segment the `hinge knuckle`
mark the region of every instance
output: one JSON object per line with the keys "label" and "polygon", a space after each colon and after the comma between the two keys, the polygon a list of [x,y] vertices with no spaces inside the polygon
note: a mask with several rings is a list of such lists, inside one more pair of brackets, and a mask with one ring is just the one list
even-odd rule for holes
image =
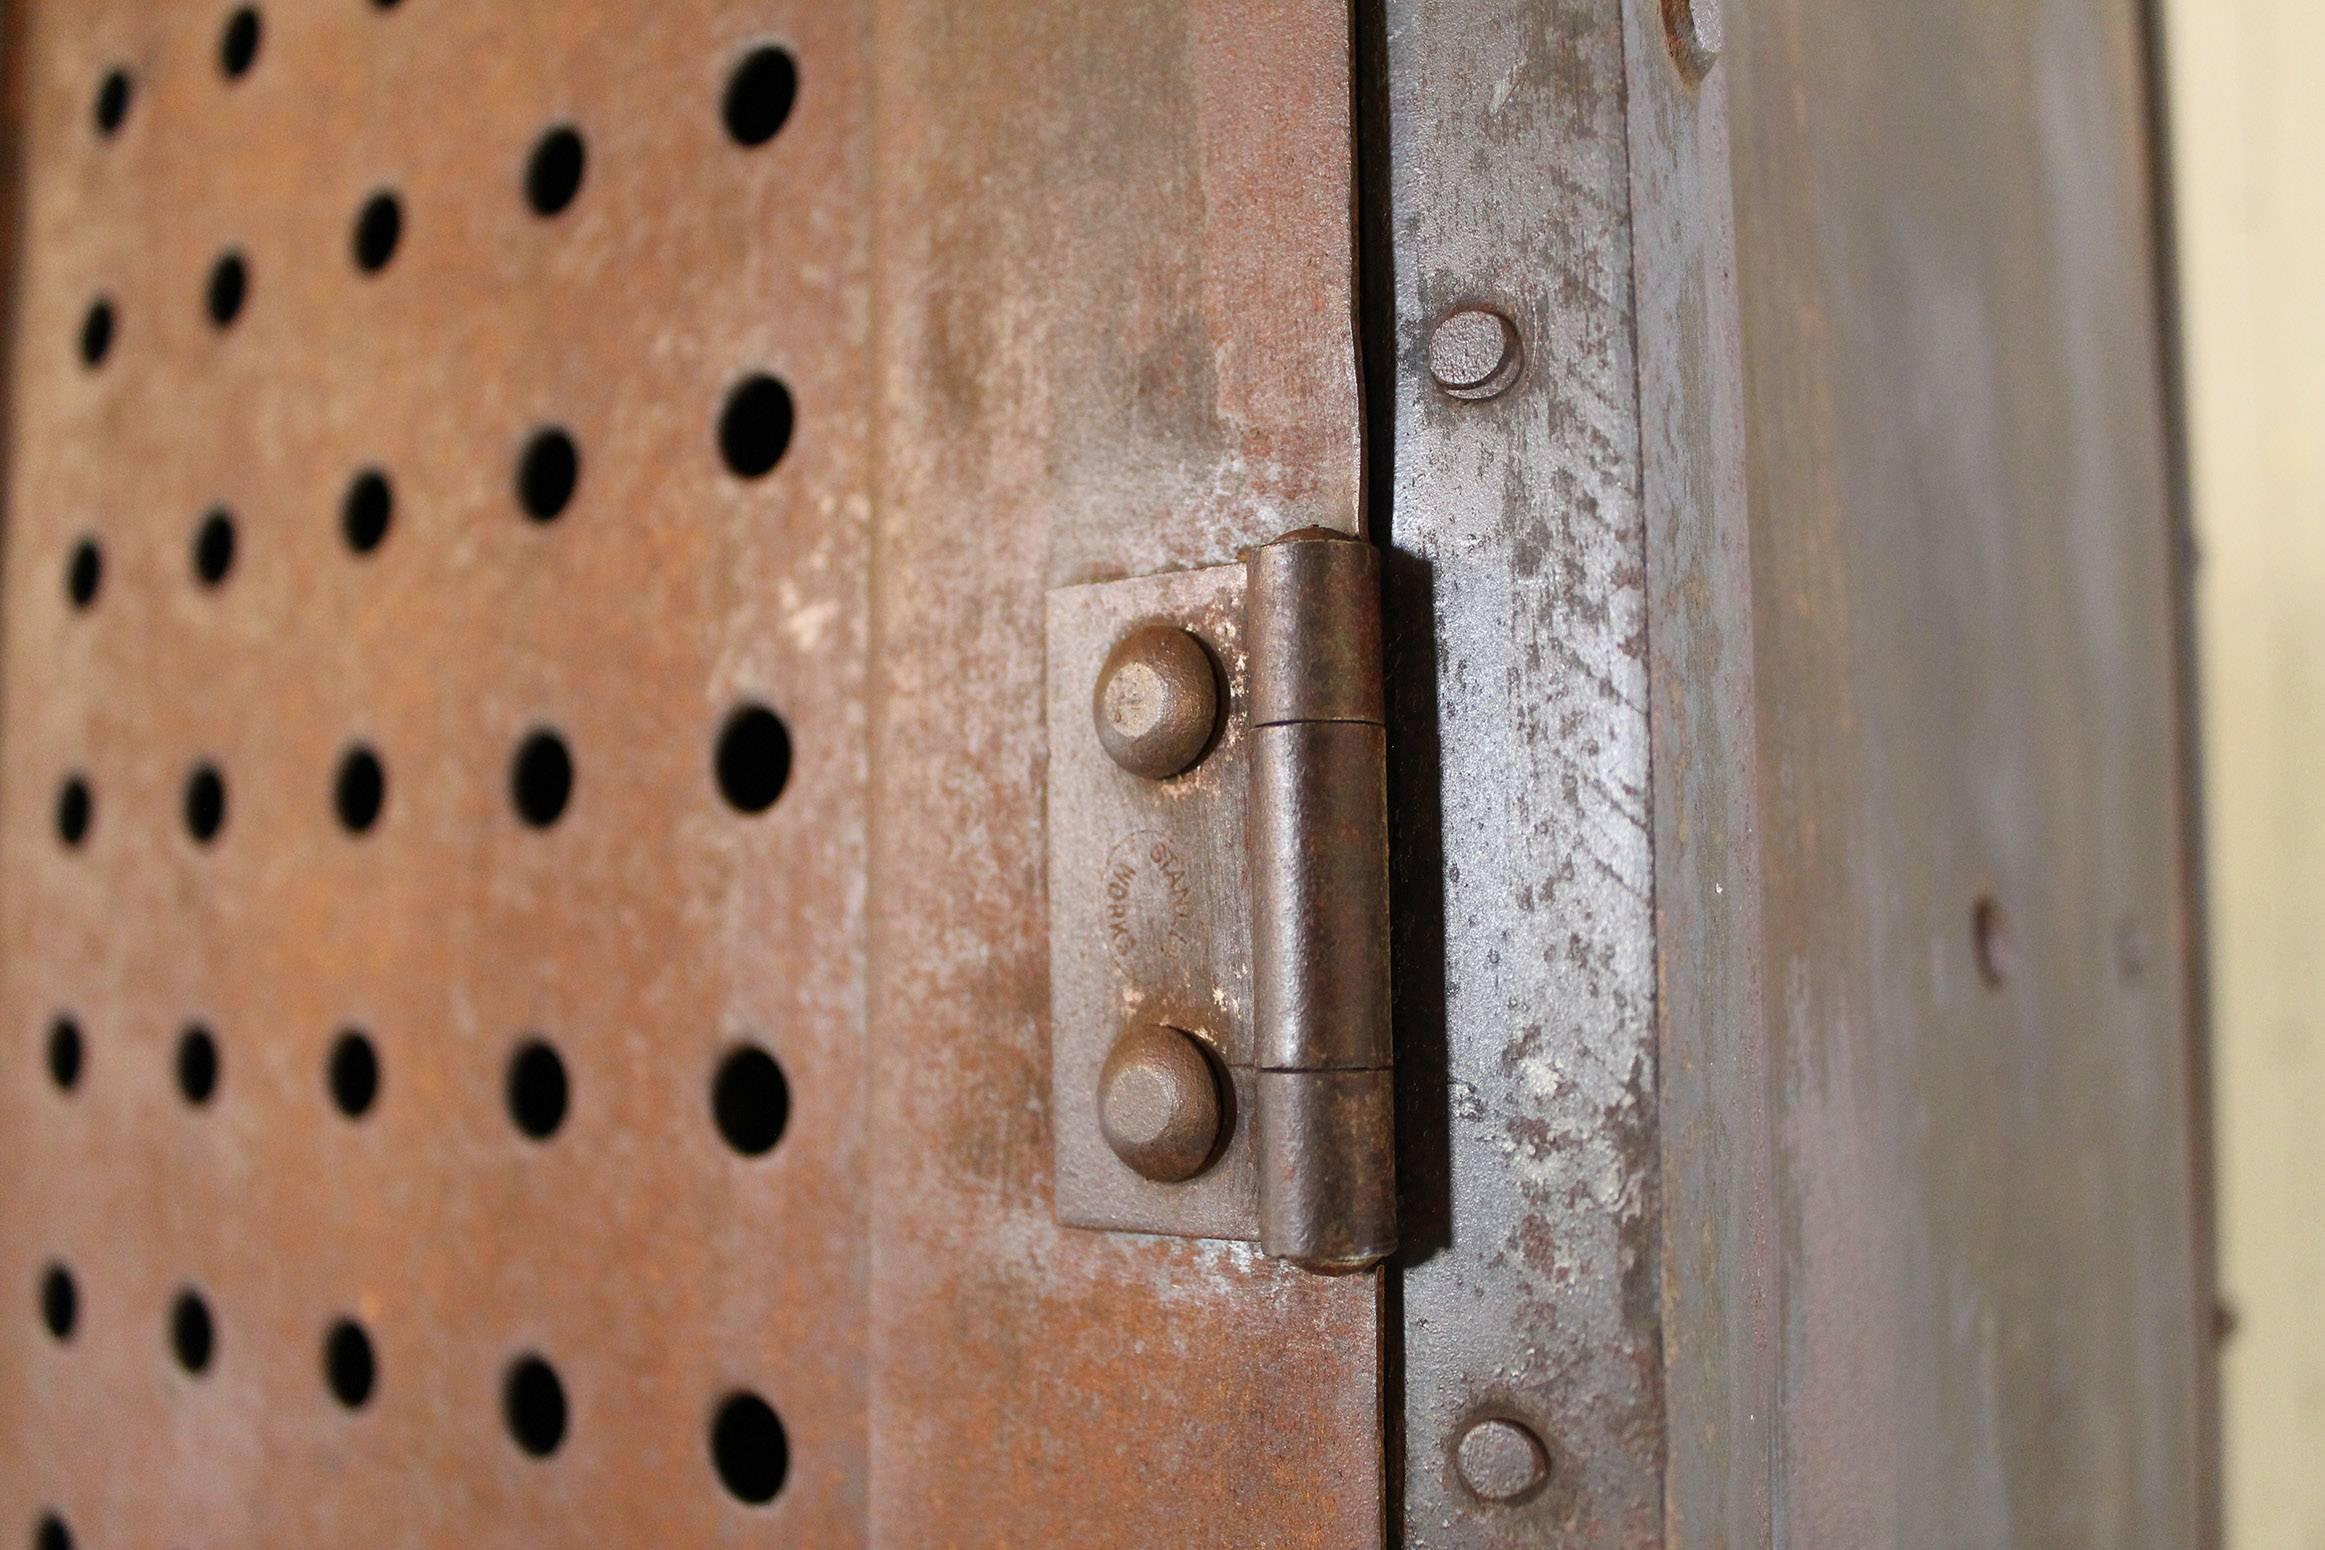
{"label": "hinge knuckle", "polygon": [[1390,1027],[1386,775],[1378,553],[1370,544],[1329,529],[1294,533],[1249,555],[1246,600],[1252,732],[1248,815],[1261,1243],[1266,1252],[1321,1270],[1352,1270],[1376,1263],[1395,1249],[1395,1208]]}
{"label": "hinge knuckle", "polygon": [[1259,1067],[1272,1070],[1357,1069],[1389,1066],[1387,887],[1384,729],[1359,723],[1293,723],[1257,728],[1253,735],[1248,840],[1251,856],[1255,1022]]}
{"label": "hinge knuckle", "polygon": [[1247,557],[1246,634],[1251,657],[1251,722],[1254,727],[1301,722],[1383,723],[1383,670],[1378,555],[1372,544],[1331,528],[1305,528],[1251,551]]}
{"label": "hinge knuckle", "polygon": [[1262,1071],[1257,1082],[1260,1239],[1264,1252],[1322,1273],[1358,1271],[1384,1260],[1396,1247],[1392,1072],[1383,1067],[1350,1071]]}

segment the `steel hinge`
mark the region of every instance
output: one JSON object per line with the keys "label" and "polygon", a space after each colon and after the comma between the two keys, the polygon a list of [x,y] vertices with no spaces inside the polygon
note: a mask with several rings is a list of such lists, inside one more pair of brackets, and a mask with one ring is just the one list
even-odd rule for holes
{"label": "steel hinge", "polygon": [[1063,588],[1050,593],[1048,654],[1052,1077],[1057,1216],[1070,1225],[1242,1240],[1310,1269],[1347,1272],[1379,1263],[1396,1245],[1388,941],[1385,740],[1378,557],[1373,545],[1336,530],[1309,527],[1250,551],[1238,565]]}

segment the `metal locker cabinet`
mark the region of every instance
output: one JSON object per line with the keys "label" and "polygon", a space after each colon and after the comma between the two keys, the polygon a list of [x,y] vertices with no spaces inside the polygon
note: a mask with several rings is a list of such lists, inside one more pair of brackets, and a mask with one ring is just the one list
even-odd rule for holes
{"label": "metal locker cabinet", "polygon": [[2174,414],[2146,19],[2133,0],[1830,8],[1784,0],[1155,0],[58,3],[6,11],[7,350],[0,670],[0,1287],[0,1531],[36,1545],[1516,1546],[2187,1546],[2212,1534],[2211,1325]]}

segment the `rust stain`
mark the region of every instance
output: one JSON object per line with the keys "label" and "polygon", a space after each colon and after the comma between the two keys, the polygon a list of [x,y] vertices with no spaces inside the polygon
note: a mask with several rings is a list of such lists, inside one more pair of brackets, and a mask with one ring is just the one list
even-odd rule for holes
{"label": "rust stain", "polygon": [[[977,6],[885,0],[876,9],[883,188],[876,283],[882,367],[874,612],[871,1044],[873,1533],[891,1545],[1258,1544],[1342,1550],[1381,1542],[1382,1440],[1377,1284],[1304,1276],[1237,1246],[1061,1229],[1052,1218],[1045,834],[1044,597],[1051,586],[1217,564],[1301,521],[1352,522],[1358,485],[1348,169],[1347,13],[1317,2]],[[1272,161],[1302,169],[1297,182],[1270,182]]]}
{"label": "rust stain", "polygon": [[[0,1327],[0,1533],[59,1509],[84,1544],[343,1543],[1259,1544],[1350,1550],[1383,1537],[1378,1284],[1304,1276],[1234,1247],[1069,1231],[1053,1224],[1046,1075],[1041,596],[1056,582],[1213,562],[1298,523],[1357,520],[1346,10],[1314,0],[1014,8],[899,0],[746,13],[716,0],[477,8],[276,0],[252,74],[222,82],[210,8],[10,8],[12,147],[27,178],[11,352],[0,786],[0,1139],[0,1285],[30,1287],[50,1255],[72,1260],[85,1318],[69,1349],[24,1319]],[[710,1072],[746,1036],[772,1049],[791,1079],[790,1129],[764,1160],[737,1159],[710,1123]],[[711,1407],[737,1386],[764,1392],[789,1431],[789,1478],[765,1509],[723,1495],[707,1442]],[[743,697],[773,703],[792,732],[790,785],[762,818],[731,812],[710,772],[719,720]],[[729,475],[714,430],[723,393],[748,368],[781,374],[798,410],[793,445],[764,481]],[[718,98],[741,50],[772,37],[799,60],[801,95],[780,136],[752,151],[725,137]],[[571,1112],[546,1144],[516,1133],[501,1090],[510,1049],[528,1031],[554,1039],[571,1073]],[[503,1368],[537,1349],[564,1379],[569,1433],[548,1461],[518,1452],[500,1414]],[[511,811],[510,755],[532,726],[554,725],[574,755],[571,806],[545,831]],[[554,523],[529,523],[512,495],[518,447],[549,422],[580,444],[578,492]],[[570,120],[589,147],[579,197],[554,219],[526,209],[522,168],[543,129]],[[378,1391],[356,1415],[329,1399],[318,1353],[331,1318],[356,1311],[377,1342]],[[334,829],[331,770],[358,736],[387,762],[386,813],[361,840]],[[381,1097],[359,1124],[333,1111],[322,1072],[332,1038],[360,1024],[382,1055]],[[349,555],[334,526],[344,481],[373,462],[393,477],[393,526],[375,554]],[[169,1088],[170,1040],[192,1014],[215,1026],[226,1071],[213,1107],[190,1113]],[[192,1280],[216,1309],[218,1358],[200,1380],[169,1365],[167,1302]],[[208,757],[228,774],[230,817],[215,847],[192,846],[176,816],[185,770]],[[192,521],[219,500],[240,520],[239,558],[215,593],[186,575]],[[353,212],[383,185],[402,197],[402,243],[376,276],[349,264]],[[200,314],[202,273],[227,243],[250,260],[246,314],[221,335]],[[62,606],[61,570],[84,530],[105,540],[104,590],[86,617]],[[82,1085],[54,1092],[39,1047],[60,1007],[88,1030]],[[53,840],[56,781],[87,768],[98,818],[82,852]],[[90,373],[71,347],[94,291],[120,306],[112,357]],[[90,133],[90,94],[116,61],[136,82],[121,136]]]}
{"label": "rust stain", "polygon": [[[10,355],[0,802],[0,1273],[12,1306],[52,1256],[72,1265],[83,1316],[68,1346],[25,1317],[0,1320],[0,1533],[18,1542],[53,1508],[83,1544],[714,1544],[759,1535],[838,1548],[863,1542],[867,1474],[862,1149],[870,118],[863,12],[851,6],[517,2],[487,8],[276,0],[247,75],[221,78],[218,5],[10,6],[11,154],[24,185]],[[719,1485],[708,1416],[732,1388],[762,1392],[789,1432],[789,1475],[772,1506],[747,1509]],[[790,1078],[790,1128],[766,1158],[746,1162],[720,1140],[708,1096],[723,1051],[760,1040]],[[793,740],[789,786],[761,817],[730,809],[711,773],[720,722],[743,699],[774,706]],[[715,427],[730,384],[760,368],[789,384],[798,424],[778,468],[749,482],[722,466]],[[746,151],[722,127],[719,99],[744,49],[773,39],[796,58],[803,90],[776,138]],[[502,1422],[501,1372],[525,1349],[555,1363],[571,1413],[555,1458],[521,1454]],[[571,1083],[564,1124],[547,1142],[520,1134],[503,1098],[510,1053],[528,1032],[555,1043]],[[555,827],[529,828],[507,794],[516,741],[537,723],[563,734],[577,775]],[[513,495],[519,447],[552,421],[580,444],[580,483],[554,523],[529,522]],[[526,157],[559,121],[587,144],[579,194],[553,219],[526,207]],[[382,1067],[377,1104],[357,1123],[331,1106],[325,1054],[343,1025],[368,1030]],[[376,1391],[352,1414],[325,1387],[324,1332],[353,1314],[376,1349]],[[358,738],[386,765],[386,806],[360,838],[333,816],[334,768]],[[180,1285],[198,1285],[214,1315],[216,1357],[198,1379],[170,1359],[166,1309]],[[170,1074],[177,1029],[197,1017],[215,1030],[223,1072],[207,1106],[187,1105]],[[359,556],[340,537],[339,500],[367,465],[392,482],[386,538]],[[402,241],[376,275],[350,262],[354,213],[381,186],[402,198]],[[215,844],[195,846],[179,817],[184,772],[200,758],[224,772],[228,815]],[[215,589],[195,583],[187,550],[198,515],[222,502],[239,529],[234,565]],[[50,802],[70,768],[89,772],[98,818],[79,850],[57,843]],[[228,330],[203,313],[204,275],[228,246],[246,255],[248,298]],[[66,1008],[86,1033],[82,1080],[60,1094],[41,1061],[49,1017]],[[117,337],[96,371],[74,352],[83,306],[100,290],[116,300]],[[103,545],[103,581],[85,613],[66,606],[66,558],[85,533]],[[116,65],[132,80],[119,134],[94,132],[92,98]]]}

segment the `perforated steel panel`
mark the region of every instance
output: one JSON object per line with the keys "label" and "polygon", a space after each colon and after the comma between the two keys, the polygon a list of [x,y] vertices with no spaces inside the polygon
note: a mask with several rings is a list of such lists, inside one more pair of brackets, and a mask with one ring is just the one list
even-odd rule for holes
{"label": "perforated steel panel", "polygon": [[1214,563],[1297,522],[1358,519],[1348,12],[1332,0],[1141,0],[1137,5],[276,0],[259,10],[121,2],[9,9],[7,160],[15,175],[0,710],[0,1286],[0,1539],[60,1546],[1266,1543],[1346,1550],[1384,1535],[1379,1281],[1320,1279],[1231,1246],[1061,1227],[1049,1168],[1040,599],[1076,581]]}
{"label": "perforated steel panel", "polygon": [[864,1536],[866,1439],[860,1198],[868,276],[863,23],[846,3],[275,0],[245,18],[216,3],[10,6],[11,152],[16,169],[0,776],[0,1543],[91,1546],[853,1544]]}

